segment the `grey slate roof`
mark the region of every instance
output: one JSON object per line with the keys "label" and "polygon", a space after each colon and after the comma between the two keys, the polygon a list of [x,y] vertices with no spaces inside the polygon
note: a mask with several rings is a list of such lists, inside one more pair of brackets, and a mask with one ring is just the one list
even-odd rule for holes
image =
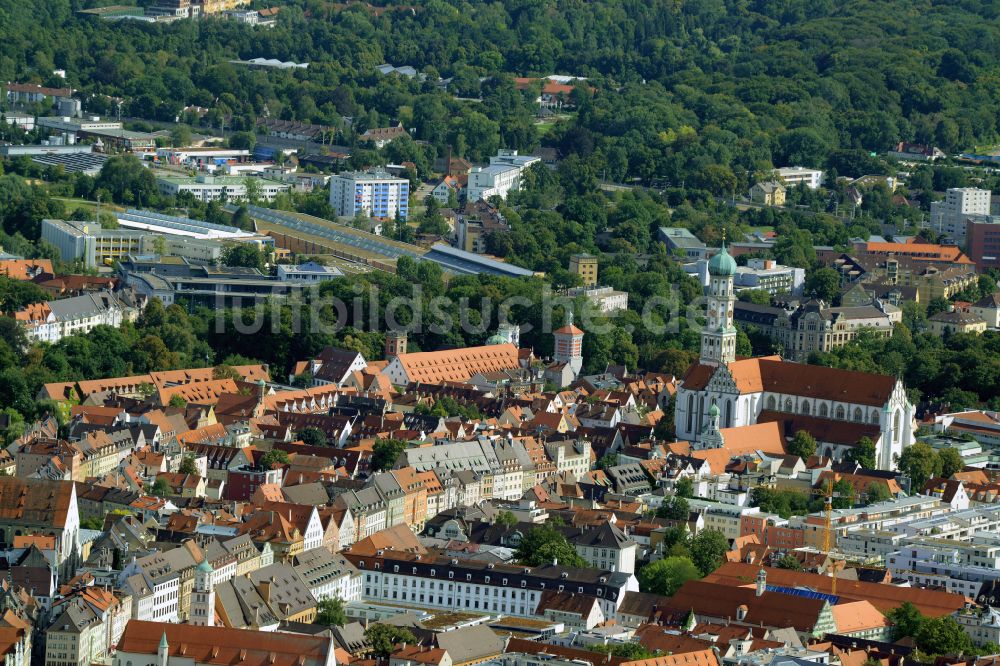
{"label": "grey slate roof", "polygon": [[57,320],[64,321],[84,318],[98,315],[120,306],[118,299],[109,292],[94,292],[75,297],[50,301],[47,304]]}

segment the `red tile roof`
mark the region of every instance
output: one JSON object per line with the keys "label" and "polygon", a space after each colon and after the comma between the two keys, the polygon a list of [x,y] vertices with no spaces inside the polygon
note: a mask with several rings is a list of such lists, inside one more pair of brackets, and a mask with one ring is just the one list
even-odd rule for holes
{"label": "red tile roof", "polygon": [[[882,612],[895,608],[908,601],[916,606],[925,616],[936,617],[950,614],[964,606],[965,598],[961,595],[940,591],[842,579],[837,580],[837,595],[843,600],[868,600]],[[831,592],[831,577],[824,575],[774,568],[766,568],[768,584],[789,587],[803,586],[824,593]],[[706,577],[705,581],[721,583],[731,586],[745,586],[757,576],[760,566],[734,562],[724,564]]]}
{"label": "red tile roof", "polygon": [[334,644],[328,637],[255,631],[222,627],[207,627],[133,620],[129,621],[117,648],[118,652],[156,656],[161,639],[165,634],[169,647],[169,657],[201,664],[255,666],[326,666],[328,652]]}
{"label": "red tile roof", "polygon": [[520,367],[517,347],[512,344],[501,344],[440,351],[405,353],[396,357],[405,370],[408,381],[423,383],[440,383],[448,381],[464,382],[477,373],[515,369]]}

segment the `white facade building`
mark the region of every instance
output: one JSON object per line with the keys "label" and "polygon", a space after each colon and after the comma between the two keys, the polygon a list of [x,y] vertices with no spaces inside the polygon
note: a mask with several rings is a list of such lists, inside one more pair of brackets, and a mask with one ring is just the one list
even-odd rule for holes
{"label": "white facade building", "polygon": [[398,217],[404,220],[408,218],[409,188],[409,181],[391,175],[384,171],[373,171],[369,172],[349,172],[336,175],[330,181],[330,203],[338,217],[354,217],[360,214],[372,218],[392,219]]}
{"label": "white facade building", "polygon": [[500,150],[496,156],[491,157],[489,167],[474,167],[469,173],[467,189],[467,199],[473,202],[495,196],[505,199],[510,191],[520,189],[521,175],[524,170],[536,162],[540,162],[540,158],[533,156],[523,156],[512,150]]}
{"label": "white facade building", "polygon": [[820,170],[810,169],[800,166],[778,168],[775,172],[778,178],[788,187],[794,187],[800,184],[805,184],[809,189],[816,190],[821,186],[823,179],[823,172]]}
{"label": "white facade building", "polygon": [[356,601],[362,599],[362,575],[352,563],[341,555],[333,555],[325,547],[304,551],[295,557],[294,569],[300,578],[305,582],[313,596],[319,601],[327,599],[338,598],[345,602]]}
{"label": "white facade building", "polygon": [[272,201],[277,195],[291,190],[291,185],[263,178],[201,175],[192,178],[184,177],[157,177],[157,186],[160,193],[165,196],[176,196],[183,192],[188,192],[198,201],[206,202],[223,200],[230,201],[247,201],[247,180],[252,178],[256,185],[259,198],[264,201]]}
{"label": "white facade building", "polygon": [[990,214],[991,191],[975,188],[968,187],[964,188],[949,188],[943,201],[931,202],[931,212],[930,217],[932,228],[947,235],[959,244],[964,244],[966,237],[966,221],[969,216]]}
{"label": "white facade building", "polygon": [[925,538],[913,539],[905,543],[900,550],[889,554],[886,558],[886,566],[895,578],[906,579],[912,586],[927,587],[940,587],[951,592],[975,598],[984,582],[1000,580],[1000,537],[985,534],[972,538],[971,543],[937,538]]}
{"label": "white facade building", "polygon": [[628,306],[629,296],[628,292],[620,291],[607,286],[603,287],[578,287],[567,290],[567,295],[575,297],[576,296],[583,295],[590,303],[596,309],[603,314],[619,311],[627,310]]}
{"label": "white facade building", "polygon": [[1000,609],[989,606],[982,606],[978,608],[969,607],[955,613],[955,619],[976,645],[1000,644]]}
{"label": "white facade building", "polygon": [[596,598],[605,617],[614,618],[626,592],[639,590],[634,574],[590,569],[567,569],[554,565],[527,567],[493,564],[440,557],[425,557],[415,561],[402,554],[398,560],[391,551],[380,551],[376,557],[348,556],[362,573],[364,580],[363,598],[367,601],[386,602],[421,608],[488,612],[519,617],[533,616],[545,591],[577,594]]}
{"label": "white facade building", "polygon": [[53,343],[71,335],[86,334],[96,326],[105,325],[117,328],[121,326],[129,310],[111,291],[87,293],[83,295],[29,306],[15,314],[15,318],[22,323],[27,337],[31,340]]}

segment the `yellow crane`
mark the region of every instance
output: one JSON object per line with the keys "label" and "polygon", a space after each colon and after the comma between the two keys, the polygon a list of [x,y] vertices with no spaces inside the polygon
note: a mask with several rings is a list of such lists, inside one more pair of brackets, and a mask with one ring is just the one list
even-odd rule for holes
{"label": "yellow crane", "polygon": [[[835,565],[831,556],[835,546],[833,535],[832,521],[833,499],[844,496],[840,493],[834,492],[834,481],[828,478],[823,487],[812,490],[810,494],[824,497],[824,510],[823,552],[827,555],[829,569],[831,574],[831,594],[836,595],[837,578]],[[853,505],[853,492],[851,496]]]}

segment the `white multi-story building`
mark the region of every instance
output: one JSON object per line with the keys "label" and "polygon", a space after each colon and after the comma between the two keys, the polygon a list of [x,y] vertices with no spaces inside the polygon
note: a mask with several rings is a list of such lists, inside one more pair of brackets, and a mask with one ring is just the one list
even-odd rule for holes
{"label": "white multi-story building", "polygon": [[107,629],[101,615],[88,605],[79,600],[71,600],[54,609],[57,613],[52,624],[45,632],[45,664],[58,664],[84,666],[105,663],[108,649],[107,639],[108,635]]}
{"label": "white multi-story building", "polygon": [[842,553],[853,560],[868,563],[881,563],[890,554],[899,550],[906,540],[906,535],[894,531],[865,528],[850,531],[837,537],[837,549]]}
{"label": "white multi-story building", "polygon": [[[734,287],[737,292],[748,290],[763,290],[772,295],[783,294],[801,295],[805,277],[805,269],[782,265],[768,259],[752,259],[744,266],[738,266],[734,275]],[[699,279],[704,287],[711,285],[707,259],[701,259],[684,266],[685,272]]]}
{"label": "white multi-story building", "polygon": [[603,287],[578,287],[567,290],[567,295],[574,297],[582,295],[600,312],[603,314],[619,311],[628,310],[629,292],[619,291],[611,287],[605,286]]}
{"label": "white multi-story building", "polygon": [[408,216],[409,190],[409,180],[395,177],[384,171],[371,171],[369,172],[348,172],[336,175],[330,181],[330,203],[338,217],[354,217],[360,214],[372,218],[392,219],[396,217],[405,220]]}
{"label": "white multi-story building", "polygon": [[634,574],[593,569],[569,569],[553,564],[536,567],[525,567],[468,560],[450,559],[444,556],[421,556],[395,551],[380,551],[374,556],[344,554],[364,575],[363,597],[365,601],[387,602],[419,608],[476,611],[523,617],[533,616],[545,592],[562,592],[596,598],[606,618],[614,618],[626,592],[639,590]]}
{"label": "white multi-story building", "polygon": [[821,186],[823,179],[823,172],[820,170],[810,169],[800,166],[778,168],[775,172],[778,178],[789,188],[794,187],[800,184],[804,184],[810,189],[816,190]]}
{"label": "white multi-story building", "polygon": [[1000,609],[986,605],[978,607],[970,606],[957,612],[954,617],[976,645],[987,645],[1000,643]]}
{"label": "white multi-story building", "polygon": [[80,296],[30,305],[15,313],[15,319],[22,323],[27,337],[31,340],[54,343],[67,336],[87,333],[99,324],[118,328],[130,314],[131,309],[120,301],[111,291],[86,293]]}
{"label": "white multi-story building", "polygon": [[205,202],[216,201],[247,201],[247,181],[251,178],[256,185],[257,195],[261,201],[272,201],[277,195],[292,189],[290,184],[262,178],[225,176],[200,175],[195,177],[157,177],[157,186],[160,193],[165,196],[176,196],[183,192],[190,193],[196,200]]}
{"label": "white multi-story building", "polygon": [[600,527],[585,529],[582,535],[573,539],[573,545],[578,554],[592,566],[601,570],[633,574],[635,569],[635,561],[638,544],[624,532],[608,522],[604,522]]}
{"label": "white multi-story building", "polygon": [[549,441],[544,444],[546,453],[556,466],[557,473],[571,473],[576,478],[580,478],[589,472],[591,465],[591,451],[590,442],[585,439],[576,440],[570,439],[562,441]]}
{"label": "white multi-story building", "polygon": [[510,191],[519,190],[523,170],[540,161],[539,157],[518,155],[517,151],[511,150],[500,150],[497,155],[490,158],[490,164],[486,167],[475,167],[469,172],[467,191],[467,199],[473,202],[495,196],[505,199]]}
{"label": "white multi-story building", "polygon": [[975,598],[984,582],[1000,580],[1000,536],[985,534],[974,537],[969,543],[953,540],[928,537],[908,540],[898,551],[889,554],[886,559],[886,566],[894,578],[906,579],[912,585],[922,587],[940,587],[952,592]]}
{"label": "white multi-story building", "polygon": [[959,244],[964,244],[966,237],[966,221],[969,216],[983,215],[988,216],[990,212],[991,191],[976,188],[967,187],[963,188],[948,188],[945,200],[931,203],[931,213],[930,217],[932,228],[941,233],[945,234]]}

